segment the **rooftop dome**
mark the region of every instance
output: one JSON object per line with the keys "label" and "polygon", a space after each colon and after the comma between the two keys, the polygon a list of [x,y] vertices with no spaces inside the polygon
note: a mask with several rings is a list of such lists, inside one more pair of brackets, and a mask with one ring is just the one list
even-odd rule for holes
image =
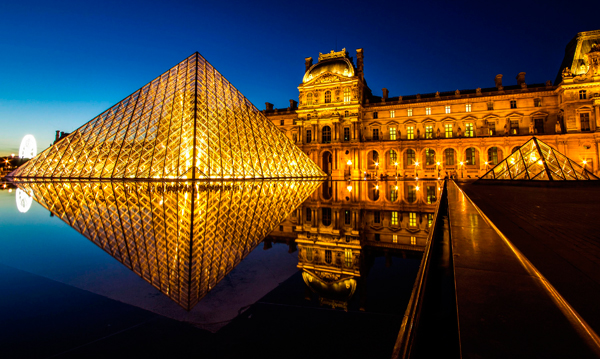
{"label": "rooftop dome", "polygon": [[321,61],[311,67],[305,74],[303,79],[303,83],[307,82],[326,72],[329,72],[343,76],[350,77],[354,76],[354,67],[349,59],[342,57]]}

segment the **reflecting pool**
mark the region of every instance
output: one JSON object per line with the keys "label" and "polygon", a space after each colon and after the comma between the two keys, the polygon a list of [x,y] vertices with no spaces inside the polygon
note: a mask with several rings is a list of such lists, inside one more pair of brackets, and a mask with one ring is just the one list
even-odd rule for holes
{"label": "reflecting pool", "polygon": [[[108,319],[115,310],[101,309],[119,305],[126,311],[137,311],[187,325],[186,334],[193,342],[181,346],[199,346],[218,357],[253,354],[271,357],[311,357],[368,355],[372,357],[389,357],[395,342],[427,239],[440,189],[438,181],[308,181],[304,180],[201,182],[78,181],[25,181],[0,187],[0,279],[3,274],[6,290],[0,311],[0,316],[9,319],[0,325],[0,345],[15,357],[35,357],[87,355],[97,341],[104,342],[106,335],[94,334],[93,321],[73,319],[61,324],[61,314],[32,300],[27,305],[20,300],[34,296],[53,301],[50,287],[30,285],[24,293],[24,283],[9,280],[22,271],[31,283],[44,279],[66,288],[75,288],[108,302],[86,312],[90,317],[100,310]],[[311,343],[308,347],[257,344],[266,336],[284,341]],[[59,302],[67,308],[80,294],[62,296]],[[64,332],[58,344],[45,347],[42,343]],[[23,342],[40,344],[35,352],[23,347]],[[130,331],[115,330],[110,336],[134,335]],[[80,329],[76,338],[67,334],[74,324]],[[41,325],[48,316],[54,317],[49,328]],[[125,316],[120,315],[110,320],[115,327]],[[164,338],[158,336],[153,342],[158,346]],[[155,324],[155,331],[161,332],[161,325]]]}

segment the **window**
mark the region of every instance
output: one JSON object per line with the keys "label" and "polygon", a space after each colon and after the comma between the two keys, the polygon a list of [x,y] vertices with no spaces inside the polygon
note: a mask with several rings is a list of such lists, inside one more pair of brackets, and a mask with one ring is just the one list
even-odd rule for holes
{"label": "window", "polygon": [[344,117],[348,117],[349,115],[349,111],[346,110],[344,113]]}
{"label": "window", "polygon": [[472,104],[466,104],[465,107],[465,111],[467,112],[471,112]]}
{"label": "window", "polygon": [[349,127],[345,127],[343,131],[344,135],[344,141],[349,141],[350,139],[350,129]]}
{"label": "window", "polygon": [[398,236],[396,234],[392,235],[392,237],[393,243],[397,243],[398,239]]}
{"label": "window", "polygon": [[414,227],[417,225],[416,222],[416,212],[410,212],[409,215],[409,226]]}
{"label": "window", "polygon": [[347,88],[345,89],[344,90],[344,102],[349,102],[351,101],[350,90],[351,89]]}
{"label": "window", "polygon": [[435,163],[435,152],[433,149],[427,148],[426,150],[425,148],[426,165],[434,165]]}
{"label": "window", "polygon": [[476,165],[476,152],[475,148],[474,148],[470,147],[472,148],[467,148],[466,153],[466,165]]}
{"label": "window", "polygon": [[312,261],[313,259],[313,252],[312,247],[306,247],[305,250],[305,256],[307,261]]}
{"label": "window", "polygon": [[328,226],[331,225],[331,212],[332,214],[331,208],[322,208],[321,212],[322,216],[322,223],[324,226]]}
{"label": "window", "polygon": [[331,101],[331,93],[330,91],[326,91],[325,94],[325,103],[330,103]]}
{"label": "window", "polygon": [[350,225],[351,223],[351,211],[349,210],[345,210],[344,219],[345,226],[346,225]]}
{"label": "window", "polygon": [[398,212],[396,211],[392,211],[391,214],[391,225],[398,225]]}
{"label": "window", "polygon": [[540,107],[542,106],[542,102],[541,98],[535,98],[534,101],[534,107]]}
{"label": "window", "polygon": [[322,129],[322,143],[330,143],[331,141],[331,128],[328,126],[324,126]]}
{"label": "window", "polygon": [[466,123],[465,126],[465,137],[474,137],[474,134],[473,123]]}
{"label": "window", "polygon": [[306,143],[310,143],[312,138],[311,134],[311,130],[306,130]]}
{"label": "window", "polygon": [[411,235],[410,240],[411,245],[416,245],[416,236],[412,236]]}
{"label": "window", "polygon": [[517,108],[517,104],[516,100],[511,100],[510,103],[510,108],[513,109]]}
{"label": "window", "polygon": [[307,105],[312,105],[313,103],[313,94],[311,93],[310,92],[307,96]]}
{"label": "window", "polygon": [[397,154],[394,150],[390,150],[389,152],[390,160],[390,165],[394,165],[397,161]]}
{"label": "window", "polygon": [[378,152],[374,151],[373,152],[373,156],[372,154],[373,162],[378,163],[379,161],[379,157]]}
{"label": "window", "polygon": [[411,108],[407,109],[407,116],[413,116],[413,110],[414,109]]}
{"label": "window", "polygon": [[581,127],[581,131],[590,131],[590,114],[588,113],[580,113],[580,119]]}
{"label": "window", "polygon": [[396,186],[394,185],[390,185],[390,200],[391,202],[395,202],[397,199],[397,193]]}
{"label": "window", "polygon": [[296,143],[298,140],[298,134],[294,132],[293,135],[293,141]]}
{"label": "window", "polygon": [[541,134],[545,133],[544,132],[544,119],[542,118],[537,118],[533,121],[535,121],[535,129],[536,133]]}
{"label": "window", "polygon": [[452,138],[452,124],[446,124],[444,125],[445,131],[445,138]]}
{"label": "window", "polygon": [[431,107],[426,107],[425,112],[426,115],[431,115]]}
{"label": "window", "polygon": [[346,248],[345,251],[345,263],[346,267],[351,267],[353,263],[352,253],[352,249],[348,248]]}
{"label": "window", "polygon": [[451,106],[447,105],[445,107],[445,112],[446,114],[450,114],[451,112]]}
{"label": "window", "polygon": [[379,224],[381,220],[380,217],[380,212],[378,211],[374,211],[374,218],[373,222],[377,224]]}
{"label": "window", "polygon": [[396,129],[395,127],[391,127],[390,129],[389,127],[389,132],[390,140],[396,140]]}
{"label": "window", "polygon": [[416,186],[412,185],[409,185],[408,187],[407,200],[409,203],[415,203],[417,199],[417,195]]}
{"label": "window", "polygon": [[373,119],[378,119],[378,112],[373,112]]}
{"label": "window", "polygon": [[430,227],[432,226],[433,220],[433,215],[432,213],[428,213],[427,216],[427,226]]}
{"label": "window", "polygon": [[487,110],[489,111],[494,110],[494,106],[493,102],[488,102],[487,105]]}
{"label": "window", "polygon": [[496,147],[490,147],[492,148],[488,149],[488,164],[491,165],[496,165],[498,162],[498,148]]}
{"label": "window", "polygon": [[579,99],[581,99],[582,100],[587,98],[587,91],[585,90],[580,90],[579,93]]}
{"label": "window", "polygon": [[310,208],[306,208],[306,222],[311,222],[312,220],[312,210]]}
{"label": "window", "polygon": [[284,126],[285,122],[284,120],[280,120],[280,125],[283,126]]}
{"label": "window", "polygon": [[407,139],[411,140],[414,139],[414,127],[410,126],[408,126],[407,129]]}
{"label": "window", "polygon": [[410,149],[409,148],[406,152],[407,158],[407,164],[410,165],[414,165],[415,161],[415,154],[414,150]]}
{"label": "window", "polygon": [[375,140],[379,140],[379,129],[375,128],[373,129],[372,130],[372,139]]}
{"label": "window", "polygon": [[426,126],[425,129],[425,138],[428,139],[432,139],[433,137],[433,126]]}
{"label": "window", "polygon": [[516,135],[520,134],[519,133],[519,121],[517,120],[511,120],[510,123],[510,128],[511,134]]}
{"label": "window", "polygon": [[380,233],[375,233],[374,237],[375,241],[380,241]]}
{"label": "window", "polygon": [[330,250],[326,250],[325,253],[325,262],[329,264],[333,263],[332,262],[332,251]]}
{"label": "window", "polygon": [[279,227],[279,231],[282,232],[284,231],[284,228],[281,224]]}
{"label": "window", "polygon": [[445,165],[448,166],[453,166],[454,164],[454,149],[449,148],[444,151],[445,155]]}
{"label": "window", "polygon": [[307,121],[310,121],[311,117],[311,115],[309,114],[307,114]]}
{"label": "window", "polygon": [[495,124],[492,123],[489,128],[489,135],[491,136],[495,136],[496,134]]}
{"label": "window", "polygon": [[437,199],[436,195],[437,195],[435,186],[428,186],[427,189],[427,196],[426,198],[427,204],[431,204],[435,203]]}
{"label": "window", "polygon": [[395,110],[390,110],[390,118],[395,118]]}

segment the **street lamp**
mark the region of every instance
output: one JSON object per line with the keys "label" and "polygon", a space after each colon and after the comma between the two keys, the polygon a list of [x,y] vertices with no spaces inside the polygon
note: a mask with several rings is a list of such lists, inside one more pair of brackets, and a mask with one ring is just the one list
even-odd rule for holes
{"label": "street lamp", "polygon": [[460,162],[461,172],[461,178],[464,178],[464,172],[463,174],[464,168],[464,162],[462,161]]}

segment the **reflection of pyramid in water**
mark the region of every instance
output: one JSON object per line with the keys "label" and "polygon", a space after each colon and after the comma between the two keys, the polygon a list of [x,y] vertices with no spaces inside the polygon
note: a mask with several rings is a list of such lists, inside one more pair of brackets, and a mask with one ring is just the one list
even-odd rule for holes
{"label": "reflection of pyramid in water", "polygon": [[509,156],[481,177],[482,180],[561,180],[599,180],[597,177],[575,162],[535,137],[533,137]]}
{"label": "reflection of pyramid in water", "polygon": [[212,178],[269,178],[314,177],[324,176],[323,172],[273,124],[199,54],[195,53],[191,56],[44,151],[11,174],[10,177],[61,178],[169,178],[201,179]]}
{"label": "reflection of pyramid in water", "polygon": [[252,251],[263,239],[316,189],[321,182],[313,181],[287,180],[283,181],[247,181],[204,183],[127,182],[123,181],[99,182],[84,181],[18,182],[17,185],[33,195],[34,199],[83,235],[180,305],[189,310]]}

